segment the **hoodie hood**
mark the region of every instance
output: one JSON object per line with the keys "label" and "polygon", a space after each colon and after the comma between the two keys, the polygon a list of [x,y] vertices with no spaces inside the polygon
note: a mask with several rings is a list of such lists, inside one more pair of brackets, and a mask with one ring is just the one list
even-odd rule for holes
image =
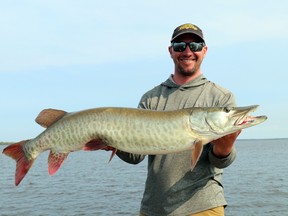
{"label": "hoodie hood", "polygon": [[160,84],[163,86],[165,86],[169,88],[176,88],[182,90],[184,90],[199,86],[203,85],[207,82],[210,82],[203,76],[205,75],[201,75],[197,77],[193,80],[189,82],[184,84],[185,85],[179,85],[173,81],[173,75],[172,75],[164,82]]}

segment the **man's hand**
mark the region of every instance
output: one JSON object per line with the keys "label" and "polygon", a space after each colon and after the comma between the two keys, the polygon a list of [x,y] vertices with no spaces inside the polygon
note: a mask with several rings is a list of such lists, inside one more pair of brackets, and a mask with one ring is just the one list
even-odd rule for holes
{"label": "man's hand", "polygon": [[214,144],[213,149],[213,153],[216,157],[223,158],[228,156],[231,152],[233,148],[233,145],[236,139],[241,132],[241,130],[238,131],[234,133],[230,134],[229,134],[216,140],[212,141],[212,144]]}

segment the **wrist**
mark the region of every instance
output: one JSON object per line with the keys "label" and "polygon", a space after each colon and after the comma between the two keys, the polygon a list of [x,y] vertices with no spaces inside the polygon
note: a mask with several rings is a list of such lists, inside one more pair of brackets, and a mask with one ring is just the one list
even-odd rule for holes
{"label": "wrist", "polygon": [[221,148],[217,148],[217,146],[213,145],[212,151],[211,149],[213,155],[218,158],[225,158],[229,156],[232,150],[232,148],[227,148],[223,149]]}

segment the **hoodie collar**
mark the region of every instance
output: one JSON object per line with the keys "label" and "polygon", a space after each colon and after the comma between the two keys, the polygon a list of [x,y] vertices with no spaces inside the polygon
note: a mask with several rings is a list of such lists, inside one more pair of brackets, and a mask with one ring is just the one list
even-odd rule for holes
{"label": "hoodie collar", "polygon": [[204,84],[209,81],[204,77],[204,76],[202,73],[201,75],[197,77],[193,80],[189,82],[184,84],[185,85],[179,85],[176,83],[175,82],[173,78],[173,75],[169,75],[171,76],[164,82],[160,85],[165,86],[171,88],[181,88],[183,90],[188,89],[190,88],[199,86]]}

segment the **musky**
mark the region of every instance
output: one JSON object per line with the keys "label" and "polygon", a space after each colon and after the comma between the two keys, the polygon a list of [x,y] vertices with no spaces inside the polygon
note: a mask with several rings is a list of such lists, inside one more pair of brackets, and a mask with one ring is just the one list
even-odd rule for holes
{"label": "musky", "polygon": [[263,124],[244,130],[239,138],[288,138],[288,96],[287,69],[288,55],[288,0],[271,1],[231,0],[212,1],[170,0],[145,1],[125,0],[98,0],[57,0],[41,1],[11,0],[0,2],[0,74],[1,82],[0,89],[1,113],[0,141],[16,141],[35,137],[43,129],[33,121],[40,111],[45,108],[63,109],[70,112],[89,108],[110,106],[119,107],[136,107],[143,93],[165,80],[173,71],[173,64],[167,50],[172,32],[178,25],[189,22],[196,24],[203,30],[208,47],[207,57],[203,60],[202,71],[206,77],[232,91],[235,95],[239,106],[259,104],[259,108],[253,115],[267,115],[269,119]]}

